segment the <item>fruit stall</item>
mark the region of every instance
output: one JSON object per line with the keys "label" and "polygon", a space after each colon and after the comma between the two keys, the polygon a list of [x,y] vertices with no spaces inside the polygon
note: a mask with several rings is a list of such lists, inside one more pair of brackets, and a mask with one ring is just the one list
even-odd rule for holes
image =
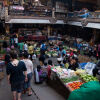
{"label": "fruit stall", "polygon": [[63,68],[60,67],[60,66],[56,66],[50,69],[52,70],[52,71],[50,80],[49,85],[52,87],[60,94],[66,99],[68,98],[71,92],[75,90],[80,89],[81,86],[85,83],[92,81],[98,81],[98,79],[92,75],[91,75],[88,73],[87,73],[86,69],[82,70],[84,69],[78,69],[75,71],[69,69]]}

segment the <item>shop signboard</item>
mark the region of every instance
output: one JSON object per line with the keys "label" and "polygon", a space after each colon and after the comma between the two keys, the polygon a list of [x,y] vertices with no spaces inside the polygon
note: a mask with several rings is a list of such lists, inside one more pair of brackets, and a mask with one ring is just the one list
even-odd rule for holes
{"label": "shop signboard", "polygon": [[13,10],[24,10],[24,7],[22,6],[10,6],[10,9]]}

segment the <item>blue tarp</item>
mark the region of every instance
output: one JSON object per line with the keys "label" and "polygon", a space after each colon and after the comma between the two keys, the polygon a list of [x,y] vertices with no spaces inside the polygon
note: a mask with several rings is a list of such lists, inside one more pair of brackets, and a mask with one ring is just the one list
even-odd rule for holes
{"label": "blue tarp", "polygon": [[83,69],[86,67],[84,66],[88,63],[80,63],[80,67]]}

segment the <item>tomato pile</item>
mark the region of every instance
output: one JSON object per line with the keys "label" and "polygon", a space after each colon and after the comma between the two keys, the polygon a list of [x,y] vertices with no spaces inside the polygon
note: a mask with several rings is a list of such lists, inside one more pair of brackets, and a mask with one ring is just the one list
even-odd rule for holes
{"label": "tomato pile", "polygon": [[72,83],[68,83],[69,88],[70,87],[72,91],[80,88],[80,86],[84,83],[80,82],[74,82]]}

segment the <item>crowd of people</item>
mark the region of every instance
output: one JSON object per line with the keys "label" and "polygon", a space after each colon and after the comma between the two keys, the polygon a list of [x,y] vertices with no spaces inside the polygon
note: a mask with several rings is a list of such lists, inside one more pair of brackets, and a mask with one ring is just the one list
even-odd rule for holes
{"label": "crowd of people", "polygon": [[[33,42],[22,42],[18,44],[17,45],[16,47],[13,45],[7,47],[6,49],[5,62],[7,66],[6,67],[7,76],[8,82],[11,86],[11,90],[13,94],[13,100],[16,100],[17,98],[17,92],[18,94],[18,100],[21,100],[21,93],[25,93],[28,92],[28,96],[30,96],[32,95],[31,86],[31,79],[34,79],[34,82],[38,84],[43,83],[45,81],[47,83],[51,76],[51,68],[55,66],[55,65],[58,66],[65,67],[69,69],[76,70],[79,66],[78,62],[78,58],[77,55],[72,52],[67,53],[65,49],[60,45],[57,46],[56,44],[51,46],[49,42],[48,44],[43,42],[38,44],[37,42],[37,44]],[[58,53],[57,62],[58,63],[54,64],[52,59],[50,59],[47,61],[46,62],[46,57],[45,53],[48,49],[48,45],[50,47],[54,46]],[[40,49],[40,57],[38,58],[34,51],[38,46]],[[40,63],[35,66],[32,64],[34,64],[36,59],[39,60]],[[34,76],[33,74],[34,72]]]}
{"label": "crowd of people", "polygon": [[[37,84],[42,84],[44,82],[49,82],[48,80],[52,79],[51,78],[51,68],[55,66],[61,66],[59,67],[70,69],[76,71],[80,66],[78,59],[78,53],[80,52],[75,52],[72,50],[66,51],[68,50],[64,49],[62,44],[58,44],[58,46],[55,42],[55,44],[46,42],[39,42],[41,43],[34,42],[30,42],[24,41],[26,42],[21,42],[15,45],[8,46],[6,49],[5,61],[6,65],[6,69],[8,82],[11,86],[11,90],[13,94],[13,100],[17,100],[17,92],[18,94],[18,100],[21,100],[21,94],[23,93],[27,93],[28,91],[28,96],[30,96],[32,95],[31,86],[31,80],[35,80],[33,81]],[[53,58],[49,58],[47,61],[47,57],[45,53],[47,50],[48,52],[48,48],[51,49],[55,49],[58,55],[57,54],[56,60],[56,64],[54,63]],[[39,57],[35,54],[35,50],[38,48],[40,48],[40,55]],[[94,75],[98,72],[97,69],[94,69]],[[40,62],[36,64],[37,59]],[[98,49],[99,51],[99,48]]]}

